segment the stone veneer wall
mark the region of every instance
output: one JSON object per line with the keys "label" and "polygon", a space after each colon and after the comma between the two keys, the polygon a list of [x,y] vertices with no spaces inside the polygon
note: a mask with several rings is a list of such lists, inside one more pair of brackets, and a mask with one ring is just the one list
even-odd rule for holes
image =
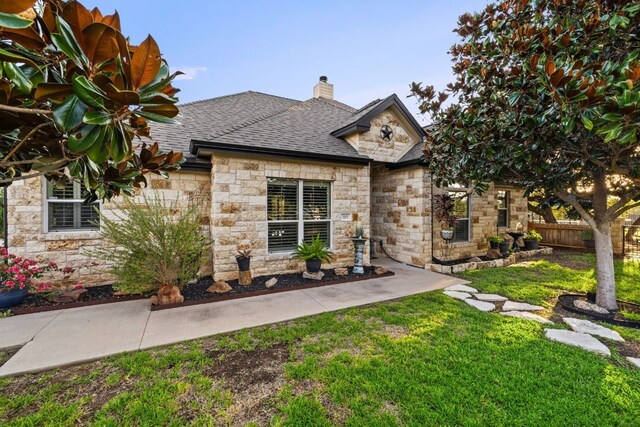
{"label": "stone veneer wall", "polygon": [[[107,272],[107,267],[105,262],[89,258],[84,252],[104,244],[97,231],[56,232],[44,233],[44,195],[45,179],[34,178],[28,180],[15,182],[8,188],[8,222],[9,250],[13,253],[43,261],[53,261],[62,266],[71,266],[77,269],[77,273],[71,278],[76,282],[88,285],[111,283],[114,279]],[[153,196],[155,190],[168,201],[177,200],[179,206],[186,206],[191,201],[200,205],[203,213],[202,222],[204,235],[210,235],[210,176],[207,172],[201,173],[183,171],[171,173],[169,180],[153,175],[148,177],[149,187],[141,191]],[[100,210],[107,215],[114,214],[117,209],[117,199],[112,202],[103,203]],[[212,256],[208,253],[202,274],[209,274],[212,269]],[[137,195],[136,200],[142,199]]]}
{"label": "stone veneer wall", "polygon": [[[459,242],[447,244],[440,236],[441,225],[434,221],[433,245],[434,249],[433,256],[442,260],[451,260],[469,258],[486,254],[489,246],[485,238],[495,235],[506,236],[506,231],[515,231],[520,227],[523,232],[527,230],[528,212],[527,200],[521,190],[491,185],[486,193],[481,196],[471,194],[471,234],[469,242]],[[510,192],[509,228],[497,228],[497,194],[498,190],[506,190]],[[445,191],[438,189],[434,193]]]}
{"label": "stone veneer wall", "polygon": [[372,165],[371,179],[372,223],[372,234],[379,256],[383,254],[380,248],[380,241],[384,241],[384,248],[390,256],[403,262],[424,267],[431,259],[431,211],[430,207],[431,191],[430,176],[425,168],[418,166],[392,170],[378,163]]}
{"label": "stone veneer wall", "polygon": [[[420,141],[412,139],[396,116],[390,110],[386,110],[372,120],[369,132],[356,133],[345,138],[361,155],[365,155],[376,161],[389,162],[394,162],[398,160],[413,146]],[[380,134],[380,128],[385,125],[390,126],[393,132],[393,136],[390,141],[383,140]]]}
{"label": "stone veneer wall", "polygon": [[[333,263],[323,267],[333,267],[353,265],[354,248],[348,237],[354,233],[352,214],[357,214],[361,225],[369,236],[369,166],[334,165],[336,164],[234,157],[215,155],[212,159],[212,174],[213,198],[211,206],[212,236],[215,240],[214,249],[215,279],[220,280],[237,279],[238,269],[235,258],[238,245],[247,245],[253,248],[251,266],[254,276],[304,271],[304,263],[293,259],[291,254],[269,254],[267,250],[267,177],[332,181],[331,206],[333,226],[333,247],[336,257]],[[364,258],[365,265],[369,263],[368,248]]]}

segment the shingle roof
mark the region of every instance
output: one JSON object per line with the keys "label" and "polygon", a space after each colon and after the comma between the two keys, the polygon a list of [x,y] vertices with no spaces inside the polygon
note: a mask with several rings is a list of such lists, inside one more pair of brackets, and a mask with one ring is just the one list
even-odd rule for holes
{"label": "shingle roof", "polygon": [[424,142],[420,142],[415,144],[412,148],[399,159],[397,163],[412,162],[420,159],[423,155],[424,146]]}
{"label": "shingle roof", "polygon": [[181,114],[178,118],[180,125],[172,125],[157,123],[153,123],[151,132],[153,139],[157,141],[164,150],[182,151],[189,161],[194,161],[196,157],[189,153],[191,139],[209,139],[235,128],[246,124],[257,118],[268,116],[284,110],[300,102],[296,100],[250,91],[204,100],[179,105]]}
{"label": "shingle roof", "polygon": [[[153,124],[151,132],[154,139],[158,141],[163,149],[183,152],[190,167],[210,168],[210,161],[196,157],[199,148],[250,151],[261,151],[293,156],[321,158],[358,163],[370,161],[368,157],[360,154],[340,135],[334,136],[335,131],[364,119],[378,108],[385,108],[386,104],[399,102],[395,95],[374,101],[357,110],[338,101],[321,98],[312,98],[306,101],[301,101],[250,91],[180,105],[179,125]],[[422,151],[414,147],[401,160],[413,160],[420,157]]]}
{"label": "shingle roof", "polygon": [[[318,98],[313,98],[306,101],[297,103],[288,108],[262,119],[255,120],[251,123],[229,132],[221,133],[214,137],[203,140],[215,144],[225,144],[230,147],[250,147],[260,149],[269,149],[281,151],[293,151],[309,154],[346,157],[356,159],[368,159],[368,157],[361,155],[347,142],[331,135],[331,131],[352,114],[355,110],[343,104],[338,106],[335,101]],[[203,138],[196,138],[202,142]]]}

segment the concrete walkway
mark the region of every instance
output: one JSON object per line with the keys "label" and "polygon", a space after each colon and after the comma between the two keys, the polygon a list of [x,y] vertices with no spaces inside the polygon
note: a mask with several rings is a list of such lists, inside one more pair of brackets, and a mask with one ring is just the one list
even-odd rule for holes
{"label": "concrete walkway", "polygon": [[237,299],[151,312],[149,299],[77,308],[0,319],[0,349],[23,347],[0,368],[0,377],[46,370],[57,367],[99,359],[114,354],[159,346],[213,335],[371,303],[400,298],[467,282],[463,280],[395,263],[386,259],[379,259],[374,263],[396,272],[395,276],[350,283]]}

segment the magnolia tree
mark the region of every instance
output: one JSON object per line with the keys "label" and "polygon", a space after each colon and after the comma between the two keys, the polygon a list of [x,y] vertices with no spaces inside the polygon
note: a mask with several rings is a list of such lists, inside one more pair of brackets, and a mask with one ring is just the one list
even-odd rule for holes
{"label": "magnolia tree", "polygon": [[[481,13],[461,15],[456,31],[461,40],[450,49],[456,79],[442,92],[436,92],[433,87],[414,82],[412,92],[419,100],[422,112],[432,114],[434,125],[424,154],[438,184],[473,181],[479,193],[487,189],[487,182],[500,182],[525,189],[528,195],[543,192],[571,206],[593,230],[596,244],[597,268],[597,304],[608,309],[617,309],[611,233],[611,223],[630,208],[640,205],[640,147],[637,130],[640,126],[640,44],[638,33],[640,26],[640,4],[633,0],[507,0],[488,5]],[[445,108],[443,104],[451,95],[454,103]]]}
{"label": "magnolia tree", "polygon": [[73,179],[84,183],[91,193],[89,200],[110,198],[123,192],[131,194],[134,188],[146,184],[145,173],[164,174],[177,169],[183,161],[182,153],[162,152],[150,138],[148,122],[173,123],[178,112],[176,92],[171,83],[177,73],[171,74],[154,39],[150,36],[139,45],[133,45],[121,32],[118,13],[105,16],[96,8],[90,11],[77,1],[47,0],[1,0],[0,5],[0,185],[6,186],[17,180],[40,176],[62,181]]}

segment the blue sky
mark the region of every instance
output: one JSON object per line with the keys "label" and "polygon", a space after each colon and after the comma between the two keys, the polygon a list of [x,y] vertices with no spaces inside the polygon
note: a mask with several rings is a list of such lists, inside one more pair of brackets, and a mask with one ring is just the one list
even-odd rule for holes
{"label": "blue sky", "polygon": [[418,111],[414,99],[405,99],[411,81],[422,81],[443,88],[451,79],[450,59],[446,52],[457,39],[452,31],[460,14],[481,10],[488,0],[356,1],[202,1],[186,0],[175,2],[152,0],[86,0],[82,3],[89,7],[99,6],[105,15],[117,9],[121,16],[123,32],[138,44],[150,33],[158,42],[163,54],[172,68],[184,71],[188,74],[175,84],[183,91],[179,94],[181,103],[249,90],[253,90],[298,99],[309,99],[320,75],[326,75],[335,86],[335,98],[357,108],[374,99],[397,93],[414,113]]}

